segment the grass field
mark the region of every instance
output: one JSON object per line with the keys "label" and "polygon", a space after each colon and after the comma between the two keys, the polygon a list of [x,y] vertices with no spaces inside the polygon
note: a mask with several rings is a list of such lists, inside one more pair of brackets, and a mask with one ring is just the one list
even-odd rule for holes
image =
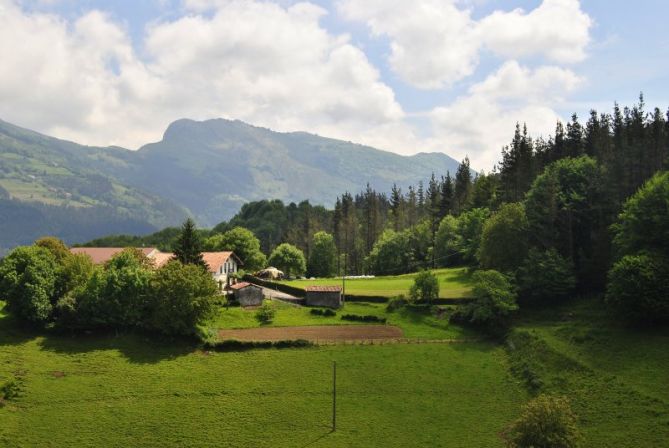
{"label": "grass field", "polygon": [[[206,354],[185,343],[149,340],[136,336],[77,337],[32,335],[15,329],[7,317],[0,318],[0,377],[20,376],[23,384],[23,395],[0,410],[0,445],[11,447],[44,447],[85,446],[96,447],[211,446],[256,447],[427,446],[482,447],[501,446],[497,433],[528,397],[508,372],[504,349],[491,343],[429,344],[383,346],[344,346]],[[338,430],[330,434],[331,404],[331,364],[336,359],[338,368]]]}
{"label": "grass field", "polygon": [[[405,337],[412,338],[441,339],[471,338],[477,336],[472,332],[455,325],[449,325],[447,317],[438,318],[427,310],[423,311],[408,309],[403,309],[392,312],[386,312],[386,304],[366,303],[346,303],[341,309],[337,310],[337,315],[332,317],[317,316],[311,315],[309,308],[296,306],[277,301],[271,301],[272,305],[276,310],[276,316],[270,326],[337,325],[346,325],[357,324],[354,322],[341,320],[342,314],[372,315],[386,318],[389,325],[395,325],[402,328]],[[255,319],[255,310],[235,307],[221,309],[213,325],[214,328],[252,328],[259,327],[260,323]]]}
{"label": "grass field", "polygon": [[567,305],[542,312],[526,312],[511,338],[516,349],[509,350],[511,363],[522,371],[520,377],[542,385],[540,391],[568,396],[579,419],[588,446],[625,446],[652,447],[669,446],[669,329],[653,328],[631,328],[613,323],[613,319],[607,315],[601,299],[592,298],[573,301]]}
{"label": "grass field", "polygon": [[[116,447],[138,446],[327,447],[360,446],[409,447],[503,447],[499,433],[519,412],[520,406],[535,393],[544,392],[568,396],[579,419],[585,447],[664,447],[669,439],[669,330],[628,328],[612,324],[599,299],[588,299],[543,312],[525,311],[518,321],[507,344],[481,341],[450,344],[346,345],[309,348],[220,353],[204,353],[195,344],[136,335],[72,336],[22,331],[0,310],[0,381],[17,377],[23,386],[21,396],[0,409],[0,446],[17,447],[105,446]],[[464,330],[431,321],[431,316],[397,314],[395,323],[416,334],[465,335]],[[342,323],[336,319],[301,314],[305,310],[282,305],[275,324]],[[251,313],[236,307],[223,310],[217,321],[222,327],[257,325]],[[338,365],[338,430],[330,434],[330,370],[333,359]],[[347,304],[347,312],[384,315],[383,305]]]}
{"label": "grass field", "polygon": [[[386,277],[382,276],[368,279],[346,279],[346,293],[354,295],[368,296],[394,297],[402,294],[407,296],[416,275],[416,273]],[[438,277],[440,288],[440,298],[456,298],[469,297],[471,292],[470,279],[465,268],[449,268],[447,269],[438,269],[433,271]],[[329,278],[328,279],[300,280],[284,281],[289,285],[300,288],[316,285],[332,286],[330,285],[342,286],[342,278]]]}

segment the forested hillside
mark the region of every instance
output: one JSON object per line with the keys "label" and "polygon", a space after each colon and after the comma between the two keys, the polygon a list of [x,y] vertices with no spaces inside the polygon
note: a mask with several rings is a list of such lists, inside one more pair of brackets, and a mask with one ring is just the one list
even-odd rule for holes
{"label": "forested hillside", "polygon": [[[315,232],[323,231],[332,234],[336,243],[338,272],[342,273],[345,254],[349,273],[394,274],[413,271],[421,267],[446,266],[465,263],[515,271],[527,256],[552,251],[565,261],[581,285],[602,286],[613,259],[611,226],[621,211],[624,201],[655,173],[666,168],[669,155],[669,127],[665,113],[658,109],[647,112],[642,97],[637,105],[623,108],[616,105],[611,114],[592,111],[584,125],[575,114],[568,124],[557,123],[555,134],[545,139],[531,139],[522,123],[517,125],[511,143],[503,148],[499,165],[490,173],[473,174],[466,159],[455,172],[434,172],[431,178],[404,188],[397,186],[381,192],[369,185],[360,193],[340,192],[332,210],[305,202],[285,204],[279,200],[247,203],[229,222],[223,222],[206,234],[222,233],[238,225],[252,230],[260,240],[262,250],[268,254],[281,242],[297,245],[309,260]],[[505,223],[512,223],[516,228],[503,229]]]}
{"label": "forested hillside", "polygon": [[111,233],[128,233],[140,235],[166,226],[179,224],[188,214],[193,215],[202,226],[212,226],[223,219],[230,219],[245,202],[267,198],[296,201],[309,197],[314,204],[333,205],[339,191],[360,189],[368,182],[378,189],[390,188],[393,182],[406,185],[426,176],[434,169],[447,170],[457,166],[457,162],[443,154],[422,154],[406,157],[372,148],[304,133],[278,133],[237,121],[213,120],[202,122],[181,119],[169,126],[162,141],[145,146],[136,152],[116,147],[105,148],[89,147],[49,137],[0,121],[0,208],[2,219],[0,250],[26,243],[44,234],[53,234],[73,244]]}

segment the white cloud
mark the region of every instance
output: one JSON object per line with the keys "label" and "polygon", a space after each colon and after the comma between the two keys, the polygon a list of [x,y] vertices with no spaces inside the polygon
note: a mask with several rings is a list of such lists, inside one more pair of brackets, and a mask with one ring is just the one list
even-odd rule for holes
{"label": "white cloud", "polygon": [[586,56],[586,48],[589,42],[589,30],[592,25],[592,21],[588,15],[581,10],[579,0],[544,0],[540,6],[528,13],[518,9],[508,12],[497,11],[486,17],[479,23],[479,31],[486,46],[499,55],[504,57],[515,58],[538,55],[544,55],[550,60],[561,63],[572,63],[582,61]]}
{"label": "white cloud", "polygon": [[403,123],[404,113],[390,88],[379,80],[379,74],[362,51],[350,44],[347,36],[330,34],[318,25],[319,20],[326,11],[307,2],[285,7],[266,2],[228,1],[206,16],[191,14],[170,22],[157,22],[147,28],[144,44],[145,60],[140,59],[133,49],[127,31],[100,12],[92,11],[70,24],[53,15],[27,13],[7,0],[0,0],[0,54],[8,55],[0,68],[0,116],[39,130],[91,144],[115,144],[133,147],[159,138],[168,123],[182,117],[201,119],[217,117],[235,118],[280,130],[305,130],[342,138],[361,135],[375,142],[394,134],[399,137],[411,133]]}
{"label": "white cloud", "polygon": [[[428,150],[445,152],[459,159],[469,154],[474,167],[488,169],[498,160],[500,147],[509,141],[516,121],[527,122],[531,132],[548,134],[559,117],[555,110],[582,81],[573,71],[549,64],[532,70],[512,60],[501,64],[500,68],[450,103],[408,116],[367,56],[346,35],[329,33],[320,23],[327,10],[310,3],[239,0],[185,0],[188,14],[174,20],[153,22],[146,28],[142,42],[132,42],[128,30],[100,11],[91,11],[71,22],[52,14],[27,12],[10,0],[0,0],[0,118],[46,133],[88,144],[134,147],[159,139],[168,123],[179,118],[205,119],[219,117],[238,119],[281,131],[304,130],[335,138],[350,140],[405,154]],[[476,23],[452,1],[422,0],[418,6],[397,0],[339,3],[350,17],[362,19],[375,10],[379,15],[367,20],[373,33],[393,36],[391,64],[399,73],[424,87],[436,87],[468,76],[476,67],[480,51],[505,20],[531,23],[526,30],[545,22],[541,8],[574,7],[568,0],[545,0],[539,8],[527,14],[520,12],[496,13]],[[578,60],[578,52],[564,56],[558,44],[539,50],[549,59]],[[517,35],[496,41],[495,53],[510,55]],[[431,135],[419,138],[410,123],[421,119],[428,119]],[[524,50],[520,56],[533,54],[534,50]],[[481,29],[491,30],[483,40]],[[425,31],[418,25],[425,19]]]}
{"label": "white cloud", "polygon": [[438,145],[452,156],[461,159],[468,154],[474,167],[490,169],[498,159],[502,145],[507,144],[511,139],[515,122],[526,123],[532,135],[541,135],[546,136],[554,131],[556,122],[561,118],[554,109],[564,101],[566,95],[578,87],[583,80],[569,70],[550,66],[541,67],[533,70],[520,66],[516,61],[508,61],[483,81],[472,86],[467,93],[448,106],[435,108],[431,113],[434,134],[432,138],[432,145]]}
{"label": "white cloud", "polygon": [[528,13],[518,9],[508,12],[496,11],[478,21],[472,19],[470,10],[462,7],[463,2],[452,0],[418,0],[408,3],[402,0],[339,0],[337,4],[340,14],[347,19],[366,23],[374,37],[385,36],[389,38],[391,51],[388,57],[391,68],[406,82],[418,88],[431,89],[446,87],[471,75],[477,66],[481,51],[486,48],[498,56],[506,58],[516,58],[532,56],[542,56],[551,61],[566,63],[577,62],[585,58],[585,50],[589,40],[589,30],[593,21],[582,11],[578,0],[544,0],[540,6]]}
{"label": "white cloud", "polygon": [[374,36],[388,36],[390,40],[391,52],[388,59],[392,67],[403,79],[420,88],[439,88],[470,75],[478,62],[478,50],[479,44],[476,31],[468,10],[459,10],[452,1],[432,0],[423,0],[409,3],[403,0],[343,0],[338,3],[339,12],[347,19],[365,22]]}

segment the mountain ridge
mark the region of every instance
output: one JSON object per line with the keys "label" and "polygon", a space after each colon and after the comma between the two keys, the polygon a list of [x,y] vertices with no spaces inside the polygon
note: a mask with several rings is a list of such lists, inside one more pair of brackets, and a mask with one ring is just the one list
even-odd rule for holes
{"label": "mountain ridge", "polygon": [[[126,224],[118,225],[127,233],[135,224],[142,233],[177,223],[187,215],[193,215],[201,226],[210,226],[232,217],[244,203],[262,199],[279,199],[285,202],[309,201],[331,207],[337,197],[346,191],[354,193],[363,189],[367,183],[378,191],[389,191],[394,182],[403,188],[436,174],[454,173],[459,162],[442,153],[420,153],[410,156],[400,155],[368,146],[325,137],[303,131],[279,132],[249,124],[239,120],[215,119],[199,121],[184,118],[173,122],[167,127],[160,141],[146,144],[135,150],[118,147],[102,147],[83,145],[49,136],[0,120],[0,187],[8,193],[2,199],[7,207],[38,208],[44,214],[64,217],[55,209],[66,208],[73,211],[73,218],[83,210],[95,209],[113,221],[117,218]],[[38,226],[59,236],[68,225],[66,220],[59,225]],[[86,240],[99,235],[94,232],[87,232]],[[6,238],[0,240],[0,247],[8,247]],[[105,231],[113,230],[115,226],[103,225]],[[91,227],[101,225],[92,221]]]}

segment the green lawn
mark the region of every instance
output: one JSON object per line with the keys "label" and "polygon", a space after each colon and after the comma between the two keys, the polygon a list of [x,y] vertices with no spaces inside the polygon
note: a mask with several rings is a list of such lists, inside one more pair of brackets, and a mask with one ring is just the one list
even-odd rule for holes
{"label": "green lawn", "polygon": [[[346,279],[346,293],[354,295],[367,296],[393,297],[402,294],[407,296],[416,274],[412,273],[398,276],[383,276],[367,279]],[[470,278],[465,268],[450,268],[446,269],[439,269],[432,271],[438,276],[441,298],[456,298],[469,297],[471,292]],[[300,288],[315,285],[333,285],[342,286],[342,278],[329,278],[328,279],[300,280],[284,281],[289,285]]]}
{"label": "green lawn", "polygon": [[[403,309],[392,312],[386,312],[386,304],[348,302],[340,309],[336,311],[338,315],[331,317],[315,316],[310,314],[310,309],[306,307],[300,307],[277,301],[270,301],[276,311],[276,315],[273,321],[269,326],[337,325],[349,325],[362,324],[369,325],[369,323],[354,322],[341,320],[342,314],[373,315],[386,318],[388,324],[398,326],[403,329],[405,337],[412,338],[442,339],[469,338],[478,337],[475,333],[454,325],[449,325],[447,316],[439,318],[432,314],[428,307],[424,310]],[[221,308],[212,327],[231,329],[260,327],[259,323],[255,318],[255,310],[237,307]]]}
{"label": "green lawn", "polygon": [[[212,447],[343,447],[347,446],[426,447],[502,447],[497,431],[516,413],[528,394],[509,376],[504,348],[490,343],[428,344],[380,346],[344,346],[206,354],[182,342],[149,340],[135,335],[114,337],[34,335],[15,329],[7,317],[0,319],[0,378],[21,377],[24,391],[19,399],[0,409],[0,446],[15,447]],[[331,402],[331,364],[336,359],[338,368],[338,430],[330,434]]]}
{"label": "green lawn", "polygon": [[[293,349],[274,349],[209,354],[186,342],[135,335],[71,336],[21,330],[0,309],[0,381],[17,377],[23,386],[21,396],[0,409],[0,446],[17,447],[122,447],[135,446],[334,447],[351,446],[422,447],[502,447],[499,431],[519,414],[520,406],[534,394],[542,392],[569,396],[585,439],[583,447],[664,447],[669,437],[669,330],[631,328],[612,324],[600,299],[587,299],[541,312],[525,310],[506,345],[483,341],[448,344],[347,345]],[[417,315],[388,313],[392,323],[402,326],[409,335],[459,337],[467,333],[419,311]],[[280,308],[274,325],[341,324],[337,319],[305,315],[306,309],[277,304]],[[222,311],[215,325],[226,328],[256,326],[252,311],[230,308]],[[330,370],[333,359],[338,365],[338,431],[330,434]],[[349,303],[344,310],[351,313],[385,315],[384,305]]]}

